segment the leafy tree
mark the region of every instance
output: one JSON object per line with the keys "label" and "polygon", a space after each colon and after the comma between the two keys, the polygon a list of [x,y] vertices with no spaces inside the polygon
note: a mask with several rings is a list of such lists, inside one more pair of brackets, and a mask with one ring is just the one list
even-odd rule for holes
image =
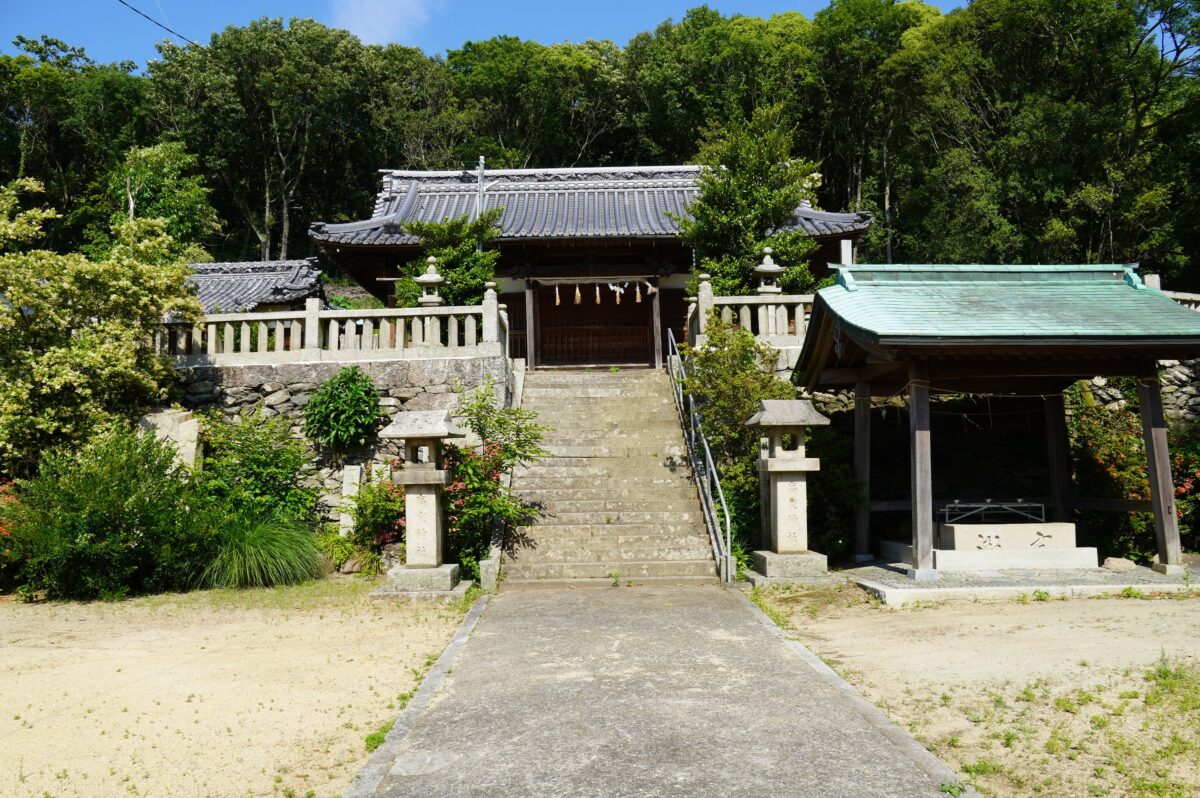
{"label": "leafy tree", "polygon": [[[294,19],[286,26],[281,19],[263,19],[215,34],[207,46],[179,46],[166,42],[160,45],[161,59],[149,65],[156,110],[166,129],[186,144],[188,151],[198,153],[203,170],[220,178],[214,187],[216,201],[226,219],[233,219],[257,241],[260,258],[287,258],[291,247],[304,235],[304,227],[293,224],[298,205],[304,206],[307,217],[338,218],[364,199],[352,174],[370,175],[379,164],[368,165],[350,156],[370,153],[370,75],[364,46],[346,31],[328,28],[312,20]],[[314,173],[327,177],[314,186]]]}
{"label": "leafy tree", "polygon": [[108,173],[120,163],[127,149],[149,136],[146,102],[147,79],[134,73],[135,65],[128,61],[100,66],[87,57],[83,50],[45,35],[36,40],[18,36],[15,41],[17,55],[0,55],[0,159],[0,181],[30,176],[40,181],[61,214],[46,227],[46,242],[53,248],[66,252],[79,247],[85,230],[92,225],[106,226],[108,219],[102,196]]}
{"label": "leafy tree", "polygon": [[[220,223],[215,210],[209,202],[209,191],[200,175],[195,174],[197,160],[185,151],[180,142],[164,142],[147,147],[135,147],[127,153],[124,161],[109,177],[108,198],[114,209],[110,222],[113,227],[140,218],[163,219],[165,232],[172,237],[173,253],[190,263],[211,260],[201,245],[220,232]],[[103,255],[111,246],[109,234],[93,229],[91,255]]]}
{"label": "leafy tree", "polygon": [[[425,257],[436,257],[439,272],[446,280],[442,288],[442,295],[448,305],[476,305],[481,302],[486,282],[493,280],[499,255],[498,249],[486,249],[486,244],[499,236],[499,221],[503,209],[495,208],[483,212],[478,218],[473,219],[467,216],[451,219],[445,222],[410,222],[404,226],[405,232],[419,237]],[[421,293],[419,285],[412,280],[426,271],[427,260],[423,258],[408,262],[402,269],[406,279],[396,284],[397,302],[401,307],[414,307]]]}
{"label": "leafy tree", "polygon": [[29,473],[46,450],[65,444],[78,445],[99,430],[134,416],[166,398],[176,375],[170,363],[146,346],[166,314],[176,314],[186,319],[200,311],[186,279],[189,270],[171,255],[171,241],[161,221],[140,219],[120,227],[109,258],[96,262],[78,254],[61,255],[29,247],[37,238],[43,222],[55,216],[45,209],[23,211],[18,208],[18,194],[38,187],[28,181],[0,188],[0,470],[12,474]]}
{"label": "leafy tree", "polygon": [[689,206],[690,217],[679,217],[683,241],[695,250],[701,270],[712,274],[714,290],[721,294],[750,294],[755,286],[753,268],[761,259],[763,247],[773,247],[777,260],[787,268],[780,282],[789,290],[804,290],[813,284],[805,259],[816,246],[800,231],[779,231],[803,200],[810,198],[820,179],[813,162],[793,158],[790,153],[792,131],[781,122],[779,107],[756,109],[750,122],[707,130],[700,156],[706,167],[699,178],[699,194]]}

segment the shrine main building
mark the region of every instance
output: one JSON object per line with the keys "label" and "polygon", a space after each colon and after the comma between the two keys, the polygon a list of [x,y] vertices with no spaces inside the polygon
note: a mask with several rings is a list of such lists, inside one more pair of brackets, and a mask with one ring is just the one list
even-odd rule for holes
{"label": "shrine main building", "polygon": [[[347,223],[313,223],[309,233],[321,253],[381,301],[390,302],[393,279],[401,265],[420,256],[420,241],[402,229],[408,221],[439,222],[501,207],[497,282],[509,315],[510,355],[530,359],[530,365],[660,365],[667,329],[682,339],[686,313],[685,287],[692,277],[693,252],[679,240],[679,218],[698,193],[699,166],[668,166],[485,170],[482,162],[476,171],[385,171],[370,219]],[[786,228],[804,231],[820,245],[813,264],[844,261],[843,241],[852,249],[865,235],[872,221],[868,213],[835,213],[817,210],[806,203],[797,208]]]}

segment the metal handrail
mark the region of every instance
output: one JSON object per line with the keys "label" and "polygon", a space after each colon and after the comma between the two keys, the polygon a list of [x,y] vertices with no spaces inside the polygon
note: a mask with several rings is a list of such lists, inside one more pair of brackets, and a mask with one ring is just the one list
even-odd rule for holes
{"label": "metal handrail", "polygon": [[[705,521],[722,582],[732,582],[737,575],[732,552],[732,528],[730,516],[718,475],[693,397],[684,393],[683,386],[686,370],[672,330],[668,329],[668,370],[672,380],[673,393],[681,421],[693,474],[698,490]],[[722,513],[718,517],[718,505]]]}

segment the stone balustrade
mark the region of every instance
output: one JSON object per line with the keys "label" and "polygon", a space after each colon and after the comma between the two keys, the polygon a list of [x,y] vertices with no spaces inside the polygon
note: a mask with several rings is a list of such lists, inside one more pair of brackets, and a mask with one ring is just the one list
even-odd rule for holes
{"label": "stone balustrade", "polygon": [[153,341],[157,352],[176,358],[178,365],[239,365],[318,361],[342,361],[507,356],[508,318],[493,288],[488,288],[481,306],[423,306],[418,308],[346,310],[321,308],[319,299],[308,299],[304,310],[283,312],[208,314],[195,324],[165,322]]}
{"label": "stone balustrade", "polygon": [[707,275],[701,275],[697,296],[688,307],[688,340],[692,346],[702,342],[708,318],[715,311],[723,321],[753,333],[755,337],[778,348],[798,347],[802,345],[808,318],[811,313],[813,294],[787,295],[779,293],[761,293],[749,296],[715,296]]}

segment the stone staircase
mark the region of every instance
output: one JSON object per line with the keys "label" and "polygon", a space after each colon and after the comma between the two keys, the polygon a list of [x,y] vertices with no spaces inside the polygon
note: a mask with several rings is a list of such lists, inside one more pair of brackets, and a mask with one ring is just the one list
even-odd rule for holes
{"label": "stone staircase", "polygon": [[543,444],[550,456],[514,474],[514,488],[526,499],[542,506],[542,515],[534,525],[518,530],[518,548],[505,560],[505,580],[511,582],[608,579],[716,581],[716,566],[691,473],[668,374],[657,370],[624,370],[617,372],[585,370],[531,372],[525,376],[522,407],[539,412],[540,422],[552,427]]}

